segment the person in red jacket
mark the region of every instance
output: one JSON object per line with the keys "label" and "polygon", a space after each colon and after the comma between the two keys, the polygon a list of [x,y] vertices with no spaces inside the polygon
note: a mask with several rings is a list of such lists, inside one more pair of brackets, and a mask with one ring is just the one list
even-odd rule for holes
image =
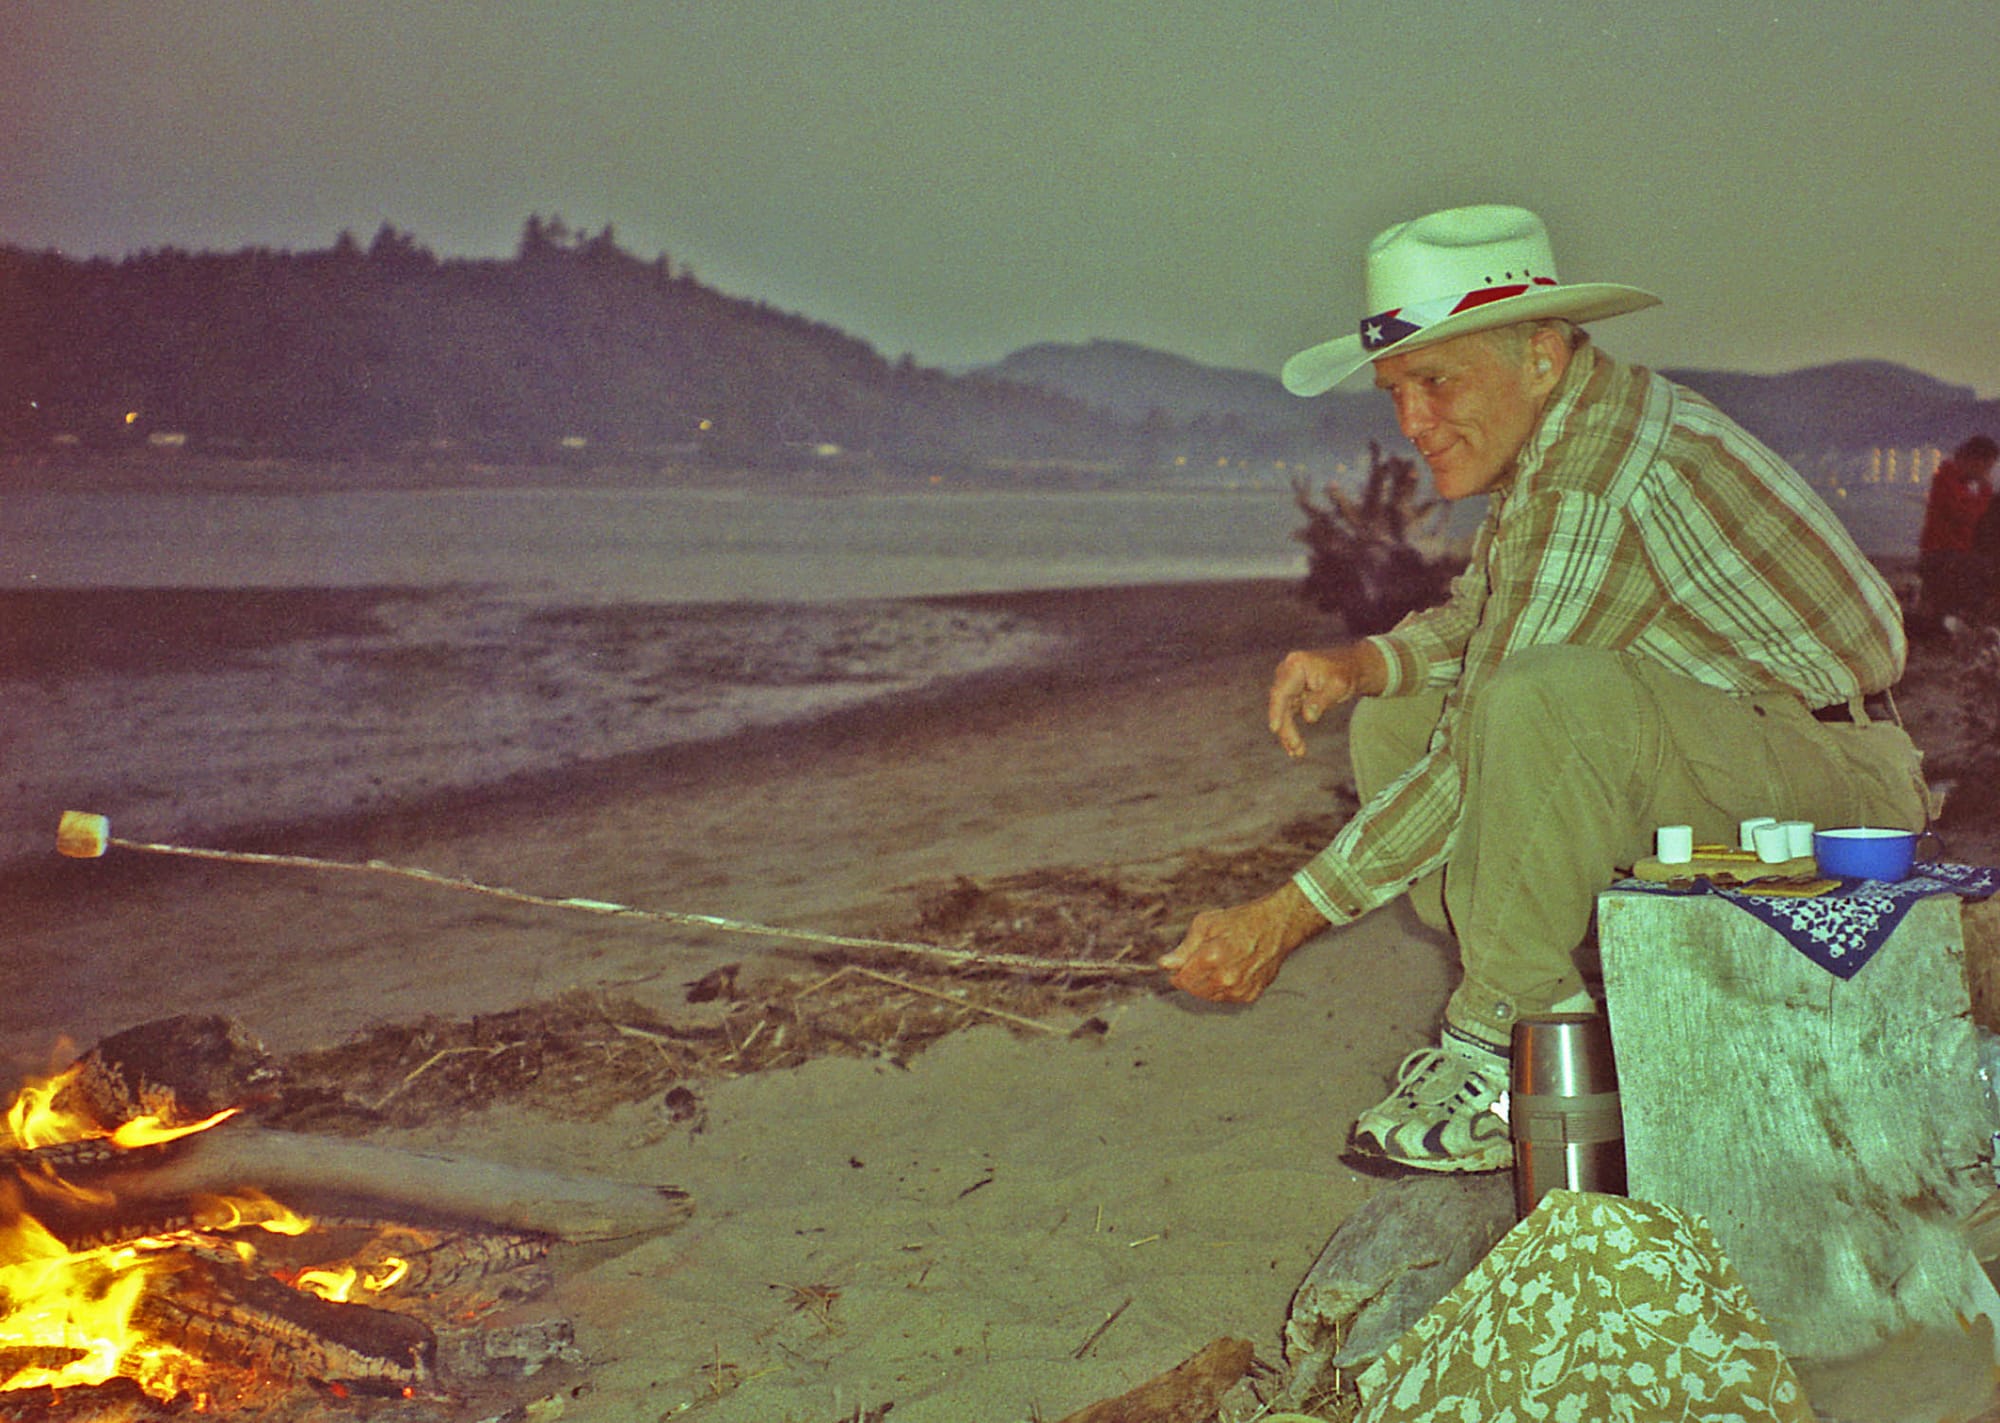
{"label": "person in red jacket", "polygon": [[1941,461],[1932,478],[1919,543],[1922,622],[1931,626],[1971,610],[1978,604],[1990,578],[1974,551],[1974,535],[1993,497],[1992,474],[1996,459],[1996,442],[1986,435],[1976,435],[1964,441],[1949,458]]}

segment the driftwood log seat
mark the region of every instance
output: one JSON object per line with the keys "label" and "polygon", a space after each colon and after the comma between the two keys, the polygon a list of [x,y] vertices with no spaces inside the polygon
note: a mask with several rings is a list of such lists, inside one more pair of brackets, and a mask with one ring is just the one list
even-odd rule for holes
{"label": "driftwood log seat", "polygon": [[1961,1318],[1999,1305],[1969,1241],[1966,1223],[1994,1190],[1990,1119],[1977,1071],[1976,1038],[1966,981],[1958,899],[1944,895],[1919,901],[1876,955],[1849,980],[1835,978],[1743,909],[1715,896],[1670,897],[1614,889],[1599,897],[1599,944],[1622,1099],[1629,1192],[1705,1218],[1788,1356],[1833,1361],[1861,1354],[1915,1328],[1959,1329]]}
{"label": "driftwood log seat", "polygon": [[[1905,1378],[1912,1358],[1920,1372],[1964,1374],[1974,1394],[1993,1368],[1964,1366],[1962,1353],[1993,1353],[2000,1303],[1984,1262],[2000,1262],[2000,1193],[1994,1188],[1993,1119],[1980,1078],[1958,900],[1945,895],[1917,902],[1873,959],[1849,980],[1834,977],[1742,909],[1721,899],[1610,891],[1599,898],[1598,938],[1621,1093],[1629,1194],[1695,1213],[1707,1222],[1787,1355],[1800,1365],[1827,1417],[1879,1417],[1879,1410],[1843,1411],[1880,1374]],[[1300,1407],[1339,1389],[1461,1280],[1515,1221],[1511,1176],[1412,1177],[1387,1186],[1341,1223],[1295,1294],[1284,1333],[1288,1381],[1279,1406]]]}

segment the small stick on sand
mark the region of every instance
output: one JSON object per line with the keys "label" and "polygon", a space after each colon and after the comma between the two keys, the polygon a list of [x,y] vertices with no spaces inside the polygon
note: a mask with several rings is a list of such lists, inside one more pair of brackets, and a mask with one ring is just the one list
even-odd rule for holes
{"label": "small stick on sand", "polygon": [[440,1049],[411,1071],[394,1087],[372,1105],[372,1110],[379,1111],[411,1085],[416,1079],[438,1063],[452,1057],[470,1054],[481,1054],[491,1057],[501,1052],[526,1046],[522,1040],[485,1046],[466,1046]]}
{"label": "small stick on sand", "polygon": [[1134,1301],[1133,1297],[1127,1297],[1122,1303],[1110,1312],[1107,1316],[1072,1353],[1072,1359],[1082,1360]]}

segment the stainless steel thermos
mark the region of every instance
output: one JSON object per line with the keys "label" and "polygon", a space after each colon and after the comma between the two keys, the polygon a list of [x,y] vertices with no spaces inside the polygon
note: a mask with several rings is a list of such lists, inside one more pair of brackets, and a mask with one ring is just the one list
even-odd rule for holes
{"label": "stainless steel thermos", "polygon": [[1512,1032],[1509,1117],[1515,1152],[1514,1172],[1518,1215],[1525,1217],[1551,1188],[1624,1195],[1626,1180],[1622,1122],[1616,1072],[1608,1026],[1602,1014],[1549,1014],[1517,1021]]}

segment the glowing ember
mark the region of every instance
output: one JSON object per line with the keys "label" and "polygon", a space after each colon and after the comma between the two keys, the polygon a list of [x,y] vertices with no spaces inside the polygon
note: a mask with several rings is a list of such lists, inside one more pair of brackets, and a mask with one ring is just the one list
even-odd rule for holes
{"label": "glowing ember", "polygon": [[331,1301],[344,1303],[351,1300],[356,1286],[368,1293],[382,1293],[392,1288],[410,1273],[407,1261],[393,1257],[366,1273],[352,1265],[333,1269],[310,1269],[300,1272],[294,1281],[296,1286]]}

